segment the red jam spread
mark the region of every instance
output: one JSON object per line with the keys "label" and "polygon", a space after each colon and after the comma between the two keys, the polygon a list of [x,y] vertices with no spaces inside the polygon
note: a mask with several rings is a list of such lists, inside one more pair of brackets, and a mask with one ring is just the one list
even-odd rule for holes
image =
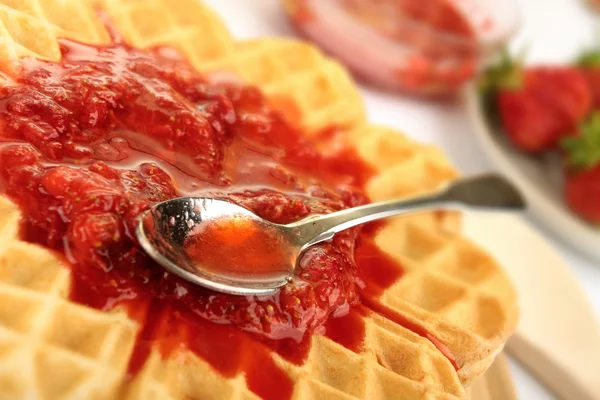
{"label": "red jam spread", "polygon": [[[93,47],[62,40],[62,62],[54,63],[24,58],[19,77],[9,77],[0,89],[0,192],[12,198],[23,210],[22,238],[62,253],[72,271],[71,300],[103,310],[123,307],[141,326],[128,369],[132,377],[143,364],[152,346],[166,356],[184,345],[227,377],[244,371],[250,389],[264,398],[285,398],[291,396],[292,382],[270,357],[271,350],[297,364],[304,362],[312,333],[324,334],[358,352],[365,334],[361,319],[356,314],[367,310],[358,306],[361,297],[373,299],[401,276],[401,268],[379,251],[372,241],[374,228],[362,232],[358,227],[336,235],[332,241],[312,247],[301,259],[292,282],[270,297],[244,297],[215,293],[179,279],[153,262],[141,249],[133,233],[138,216],[152,204],[183,195],[209,196],[230,200],[275,223],[290,223],[314,213],[327,213],[367,202],[361,191],[363,180],[372,173],[350,150],[339,156],[324,157],[267,105],[258,89],[244,85],[209,83],[183,60],[166,56],[169,52],[147,52],[116,43],[107,47]],[[393,319],[425,337],[428,333],[397,315]],[[218,246],[234,246],[226,232]],[[256,262],[268,249],[258,251]]]}
{"label": "red jam spread", "polygon": [[295,254],[289,243],[288,239],[276,228],[262,224],[246,216],[238,215],[231,218],[218,219],[212,222],[202,223],[192,230],[185,240],[184,247],[185,252],[192,261],[199,269],[215,273],[221,276],[233,276],[255,278],[282,277],[291,273],[295,264]]}

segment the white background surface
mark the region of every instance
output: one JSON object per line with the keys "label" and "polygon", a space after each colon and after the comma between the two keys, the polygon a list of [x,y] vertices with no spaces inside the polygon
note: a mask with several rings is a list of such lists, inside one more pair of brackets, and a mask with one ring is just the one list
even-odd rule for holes
{"label": "white background surface", "polygon": [[[435,144],[443,148],[463,174],[484,172],[494,169],[479,148],[460,102],[436,102],[413,99],[399,95],[387,94],[364,88],[370,119],[375,122],[398,128],[402,132],[421,141]],[[528,49],[528,60],[552,62],[566,61],[574,57],[584,48],[592,44],[594,35],[600,33],[596,26],[595,17],[600,21],[600,14],[595,15],[584,5],[583,0],[519,0],[523,17],[521,28],[513,43],[516,48],[526,45]],[[236,37],[244,38],[271,35],[294,36],[278,0],[205,0],[221,14]],[[570,267],[589,296],[598,314],[600,315],[600,265],[581,256],[538,226],[536,222],[525,218],[528,223],[539,229]],[[541,385],[516,363],[511,363],[520,399],[554,399]],[[523,257],[532,257],[531,262],[535,262],[535,255],[523,254]]]}

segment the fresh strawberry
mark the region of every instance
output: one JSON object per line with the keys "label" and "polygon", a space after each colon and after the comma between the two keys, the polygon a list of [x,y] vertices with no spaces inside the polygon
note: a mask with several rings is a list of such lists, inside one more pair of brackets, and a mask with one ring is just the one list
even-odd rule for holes
{"label": "fresh strawberry", "polygon": [[580,216],[593,223],[600,224],[600,113],[594,112],[585,123],[581,125],[578,136],[563,139],[561,144],[566,153],[566,180],[564,194],[567,204]]}
{"label": "fresh strawberry", "polygon": [[600,224],[600,164],[593,167],[574,174],[567,175],[565,187],[565,198],[567,203],[572,209],[575,212],[583,218],[595,224]]}
{"label": "fresh strawberry", "polygon": [[509,138],[516,147],[526,152],[537,153],[556,148],[561,137],[575,131],[578,125],[591,109],[591,92],[583,75],[576,67],[543,66],[524,68],[505,54],[500,64],[490,69],[484,79],[484,87],[486,91],[491,92],[502,124]]}

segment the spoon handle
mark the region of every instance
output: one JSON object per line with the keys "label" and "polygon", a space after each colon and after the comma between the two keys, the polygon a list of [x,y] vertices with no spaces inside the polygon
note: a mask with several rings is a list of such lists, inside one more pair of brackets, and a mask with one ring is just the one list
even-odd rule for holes
{"label": "spoon handle", "polygon": [[494,174],[487,174],[458,180],[445,185],[435,192],[425,195],[408,198],[378,202],[343,210],[329,214],[312,216],[294,223],[286,225],[299,244],[304,248],[332,238],[334,234],[354,226],[380,219],[403,214],[438,209],[459,209],[464,207],[482,209],[520,210],[525,208],[525,203],[520,193],[514,186],[501,176]]}

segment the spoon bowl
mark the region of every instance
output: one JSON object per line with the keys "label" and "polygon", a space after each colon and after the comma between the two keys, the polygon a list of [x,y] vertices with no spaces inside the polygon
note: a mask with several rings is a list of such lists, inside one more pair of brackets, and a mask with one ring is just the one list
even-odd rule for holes
{"label": "spoon bowl", "polygon": [[287,225],[276,224],[263,219],[245,208],[224,200],[199,197],[183,197],[156,204],[141,216],[136,231],[140,244],[151,257],[169,271],[193,283],[221,292],[237,295],[263,295],[273,293],[292,281],[297,261],[305,250],[318,243],[329,240],[337,233],[357,225],[392,216],[421,211],[447,209],[523,210],[526,205],[519,191],[509,182],[499,175],[489,174],[457,180],[441,187],[436,192],[421,196],[373,203],[324,215],[314,215]]}
{"label": "spoon bowl", "polygon": [[288,262],[280,266],[280,272],[256,274],[248,273],[233,273],[229,271],[221,271],[198,264],[186,251],[186,242],[201,227],[219,220],[236,218],[254,222],[257,228],[267,229],[277,226],[259,217],[247,209],[230,202],[213,198],[189,197],[175,199],[157,204],[141,216],[136,233],[142,247],[151,257],[169,271],[193,283],[222,292],[232,294],[255,295],[268,294],[289,283],[300,249],[285,230],[281,230],[280,244],[289,249],[290,256]]}

